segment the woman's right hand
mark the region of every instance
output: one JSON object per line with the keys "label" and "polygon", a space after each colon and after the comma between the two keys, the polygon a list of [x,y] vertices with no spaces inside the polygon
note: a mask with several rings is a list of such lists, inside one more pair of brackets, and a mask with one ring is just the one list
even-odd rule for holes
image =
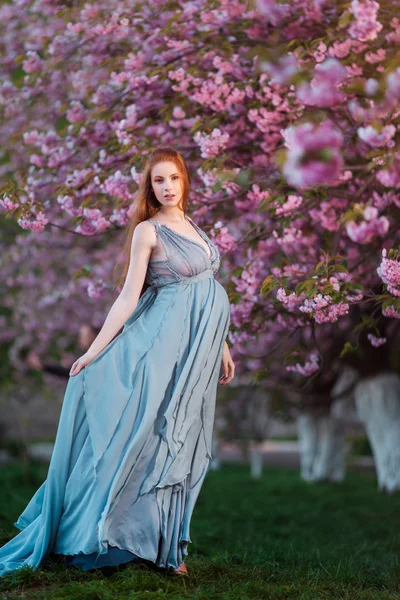
{"label": "woman's right hand", "polygon": [[86,352],[86,353],[76,360],[73,364],[70,370],[69,375],[71,376],[75,376],[88,364],[96,357]]}

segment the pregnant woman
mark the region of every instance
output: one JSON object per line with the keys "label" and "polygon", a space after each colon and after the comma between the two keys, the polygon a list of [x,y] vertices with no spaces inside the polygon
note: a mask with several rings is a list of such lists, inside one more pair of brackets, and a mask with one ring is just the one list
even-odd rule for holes
{"label": "pregnant woman", "polygon": [[217,383],[225,385],[234,378],[234,365],[226,341],[230,320],[230,305],[224,288],[214,277],[220,262],[219,250],[186,213],[190,177],[183,157],[172,148],[162,147],[152,152],[143,171],[126,240],[126,258],[122,290],[111,308],[102,328],[85,354],[72,365],[61,412],[55,444],[47,476],[15,524],[22,531],[0,549],[0,575],[27,566],[37,568],[50,553],[64,555],[67,562],[85,570],[145,559],[178,575],[188,575],[184,560],[190,540],[190,520],[210,461]]}

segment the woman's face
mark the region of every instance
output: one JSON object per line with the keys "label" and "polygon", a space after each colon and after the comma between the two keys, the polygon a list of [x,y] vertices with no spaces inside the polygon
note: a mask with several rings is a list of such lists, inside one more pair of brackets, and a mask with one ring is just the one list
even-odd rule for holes
{"label": "woman's face", "polygon": [[158,163],[152,168],[151,175],[151,184],[155,195],[160,204],[167,206],[175,206],[180,203],[183,191],[183,184],[182,177],[176,164],[171,161],[163,161]]}

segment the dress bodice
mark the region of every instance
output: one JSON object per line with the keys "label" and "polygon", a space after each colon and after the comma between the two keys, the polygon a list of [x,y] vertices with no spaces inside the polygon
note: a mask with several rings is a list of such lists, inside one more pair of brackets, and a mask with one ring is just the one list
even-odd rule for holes
{"label": "dress bodice", "polygon": [[220,254],[218,249],[199,226],[195,224],[190,217],[186,216],[186,218],[204,241],[204,244],[180,233],[163,224],[151,219],[147,219],[155,228],[157,239],[157,245],[154,249],[152,255],[162,256],[162,259],[155,259],[151,257],[148,266],[145,281],[153,287],[159,287],[169,284],[189,281],[191,277],[201,276],[202,273],[212,276],[217,272],[220,264]]}

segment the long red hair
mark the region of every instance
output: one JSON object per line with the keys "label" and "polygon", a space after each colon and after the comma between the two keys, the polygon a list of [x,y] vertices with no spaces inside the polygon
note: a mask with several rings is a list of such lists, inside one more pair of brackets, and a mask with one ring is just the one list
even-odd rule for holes
{"label": "long red hair", "polygon": [[[136,226],[141,222],[154,216],[162,205],[158,201],[152,189],[151,180],[151,173],[154,166],[158,163],[164,161],[170,161],[175,164],[182,179],[182,197],[178,205],[185,214],[190,190],[190,174],[184,159],[180,153],[171,147],[163,146],[154,150],[147,159],[141,174],[141,178],[131,214],[130,221],[123,233],[122,238],[122,248],[121,252],[122,262],[117,262],[114,272],[117,287],[122,289],[129,269],[132,239]],[[140,295],[144,293],[148,286],[145,282]]]}

